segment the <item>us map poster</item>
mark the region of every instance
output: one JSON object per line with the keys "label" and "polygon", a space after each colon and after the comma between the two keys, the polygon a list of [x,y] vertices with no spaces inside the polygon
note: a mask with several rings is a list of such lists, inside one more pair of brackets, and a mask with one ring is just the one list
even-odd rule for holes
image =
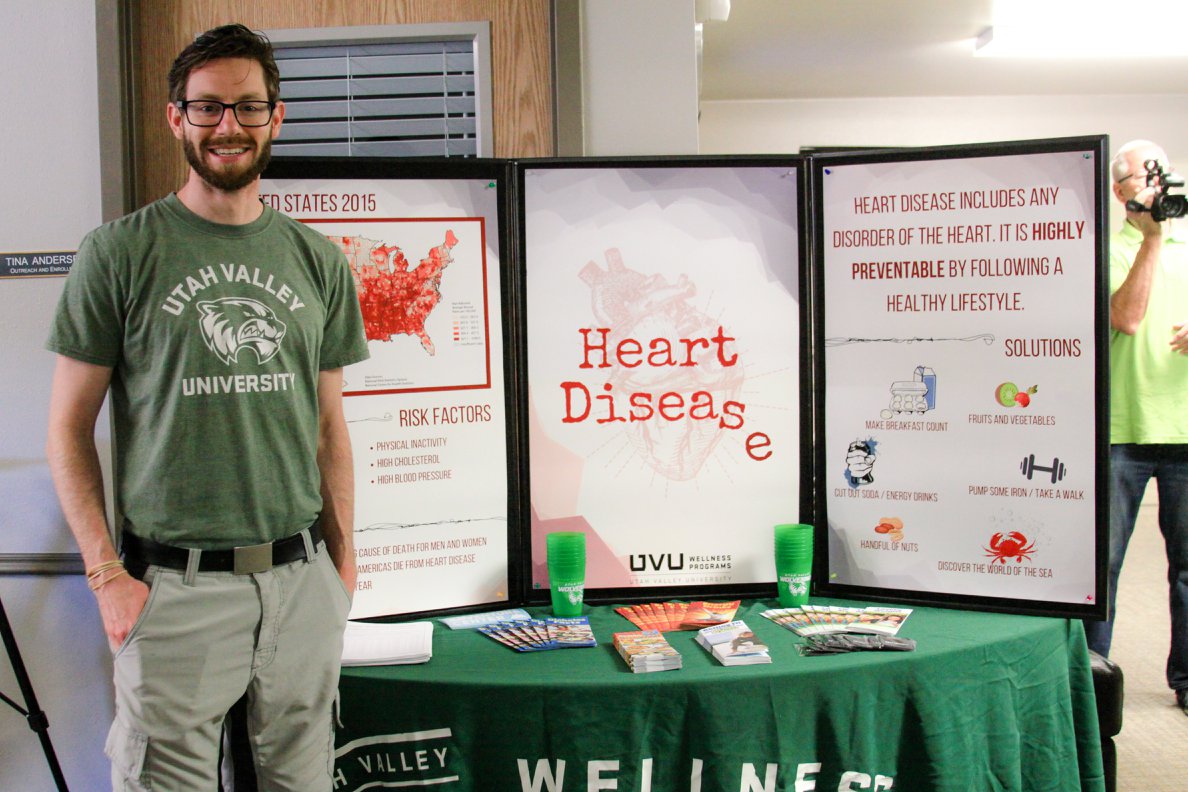
{"label": "us map poster", "polygon": [[445,609],[508,599],[506,440],[496,187],[487,180],[279,179],[264,181],[261,196],[266,203],[319,231],[344,252],[356,282],[371,359],[344,370],[344,411],[350,432],[355,466],[355,553],[360,577],[350,617],[355,618]]}
{"label": "us map poster", "polygon": [[1096,604],[1096,383],[1095,322],[1098,258],[1096,186],[1098,162],[1092,151],[1079,150],[950,159],[826,164],[820,172],[824,310],[824,500],[828,518],[829,581],[841,585],[1089,606]]}
{"label": "us map poster", "polygon": [[798,519],[800,506],[799,389],[800,332],[797,176],[795,167],[620,167],[538,168],[528,165],[523,177],[528,357],[532,587],[548,587],[544,536],[551,531],[578,531],[587,535],[586,589],[747,584],[774,581],[772,525]]}

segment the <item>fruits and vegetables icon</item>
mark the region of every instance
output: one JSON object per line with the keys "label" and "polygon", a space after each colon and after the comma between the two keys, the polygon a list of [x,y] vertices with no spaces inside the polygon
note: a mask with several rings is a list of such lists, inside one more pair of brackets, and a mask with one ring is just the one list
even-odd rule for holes
{"label": "fruits and vegetables icon", "polygon": [[1009,407],[1019,406],[1025,408],[1029,406],[1032,396],[1038,392],[1038,386],[1034,385],[1024,390],[1020,389],[1015,383],[1007,381],[1000,384],[995,391],[995,399],[1000,406]]}

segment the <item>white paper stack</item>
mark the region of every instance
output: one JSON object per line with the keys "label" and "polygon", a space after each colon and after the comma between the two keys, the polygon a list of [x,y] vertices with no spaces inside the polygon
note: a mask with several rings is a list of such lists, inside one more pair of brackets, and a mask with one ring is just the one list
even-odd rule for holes
{"label": "white paper stack", "polygon": [[432,656],[432,637],[433,627],[431,622],[393,623],[389,624],[348,621],[344,636],[342,666],[355,666],[426,663]]}
{"label": "white paper stack", "polygon": [[478,613],[442,618],[440,621],[452,630],[477,628],[505,621],[524,621],[532,619],[527,611],[518,608],[482,613]]}

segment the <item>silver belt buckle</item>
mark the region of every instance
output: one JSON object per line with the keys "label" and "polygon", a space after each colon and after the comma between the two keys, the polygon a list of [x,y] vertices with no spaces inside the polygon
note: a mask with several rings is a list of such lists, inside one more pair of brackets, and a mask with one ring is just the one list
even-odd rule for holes
{"label": "silver belt buckle", "polygon": [[264,543],[255,545],[234,547],[234,574],[239,575],[251,574],[269,571],[272,567],[272,543]]}

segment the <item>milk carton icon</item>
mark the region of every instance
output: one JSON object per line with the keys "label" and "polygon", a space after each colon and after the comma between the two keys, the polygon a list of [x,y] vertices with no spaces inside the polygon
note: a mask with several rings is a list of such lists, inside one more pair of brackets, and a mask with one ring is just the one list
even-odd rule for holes
{"label": "milk carton icon", "polygon": [[924,384],[926,388],[925,396],[926,408],[928,411],[934,409],[936,405],[936,374],[930,367],[922,366],[917,366],[914,372],[915,380]]}
{"label": "milk carton icon", "polygon": [[894,382],[891,386],[891,399],[889,407],[892,413],[912,413],[921,414],[935,408],[936,386],[936,374],[930,367],[916,366],[913,380]]}

